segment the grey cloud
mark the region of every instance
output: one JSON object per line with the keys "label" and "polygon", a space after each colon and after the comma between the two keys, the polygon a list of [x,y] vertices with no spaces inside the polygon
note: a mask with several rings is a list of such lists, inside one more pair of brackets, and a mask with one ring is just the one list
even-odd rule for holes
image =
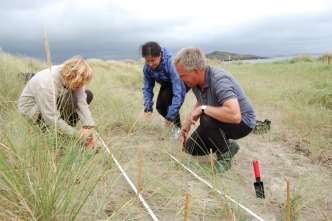
{"label": "grey cloud", "polygon": [[38,0],[31,0],[27,1],[17,0],[6,0],[1,2],[1,6],[0,10],[2,11],[21,10],[27,10],[36,8],[40,8],[49,4],[51,3],[49,2],[56,2],[58,1]]}
{"label": "grey cloud", "polygon": [[[130,17],[126,11],[119,9],[114,9],[108,13],[104,11],[99,13],[94,11],[73,11],[66,9],[62,12],[63,16],[51,19],[36,15],[31,14],[31,11],[20,12],[19,16],[15,13],[2,13],[4,19],[2,33],[0,36],[0,45],[7,51],[20,53],[33,56],[42,57],[42,45],[43,29],[46,28],[48,35],[53,57],[56,61],[61,61],[75,54],[82,54],[83,56],[109,58],[124,58],[128,57],[135,58],[139,57],[138,49],[140,44],[147,40],[158,39],[159,34],[168,31],[169,27],[187,24],[188,20],[178,21],[174,19],[169,21],[157,22],[153,20],[144,23],[137,19]],[[4,20],[9,21],[4,24]]]}
{"label": "grey cloud", "polygon": [[209,51],[218,49],[222,50],[226,50],[243,53],[251,53],[263,56],[295,55],[301,53],[320,53],[328,51],[332,51],[332,14],[324,14],[326,15],[314,16],[307,16],[281,17],[275,18],[249,25],[242,29],[234,33],[230,33],[227,35],[221,35],[213,37],[201,45],[204,48]]}
{"label": "grey cloud", "polygon": [[[139,46],[146,41],[155,40],[168,47],[174,52],[182,47],[195,46],[203,48],[206,52],[214,50],[224,50],[234,52],[255,54],[265,56],[286,55],[300,53],[309,53],[327,51],[332,51],[332,15],[328,14],[322,15],[300,15],[292,17],[275,17],[247,24],[240,29],[224,34],[219,34],[212,36],[198,31],[191,33],[195,40],[183,40],[177,36],[170,38],[173,30],[184,28],[191,24],[194,18],[184,18],[180,21],[175,18],[157,22],[153,19],[147,21],[131,16],[128,11],[119,8],[105,9],[98,11],[89,10],[77,11],[67,8],[59,14],[55,15],[50,14],[45,17],[37,13],[43,11],[43,5],[39,5],[40,1],[33,1],[29,10],[16,10],[23,6],[16,0],[10,5],[4,5],[0,10],[0,24],[1,28],[0,41],[0,47],[6,51],[44,58],[42,42],[43,28],[47,29],[54,62],[60,62],[69,57],[78,54],[87,57],[110,58],[116,59],[131,58],[139,58]],[[3,7],[9,7],[10,10],[4,11]]]}

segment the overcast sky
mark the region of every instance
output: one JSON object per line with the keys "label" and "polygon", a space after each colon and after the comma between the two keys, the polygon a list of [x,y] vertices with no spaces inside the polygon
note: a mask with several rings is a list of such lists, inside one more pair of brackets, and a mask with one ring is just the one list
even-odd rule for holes
{"label": "overcast sky", "polygon": [[90,58],[119,59],[140,57],[139,46],[147,41],[154,40],[171,49],[175,53],[179,48],[193,46],[200,47],[206,52],[218,50],[241,53],[248,53],[263,56],[285,56],[303,53],[321,53],[332,50],[332,0],[206,0],[200,1],[190,0],[166,0],[162,1],[152,0],[75,0],[71,1],[31,0],[27,1],[17,0],[0,0],[0,47],[4,51],[42,58],[44,57],[43,46],[43,30],[47,31],[49,38],[49,42],[54,62],[61,62],[65,59],[77,54]]}

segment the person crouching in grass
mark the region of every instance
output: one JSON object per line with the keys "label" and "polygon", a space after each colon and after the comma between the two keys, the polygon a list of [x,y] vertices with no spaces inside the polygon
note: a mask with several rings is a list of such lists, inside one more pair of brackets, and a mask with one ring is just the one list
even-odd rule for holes
{"label": "person crouching in grass", "polygon": [[184,82],[180,79],[172,62],[171,53],[166,48],[162,48],[157,42],[147,42],[142,47],[142,56],[145,60],[145,64],[143,69],[144,79],[143,96],[144,94],[144,113],[145,119],[150,119],[153,111],[153,97],[154,95],[153,90],[156,81],[161,85],[156,104],[156,108],[159,113],[165,120],[165,126],[170,127],[173,123],[173,134],[174,138],[178,138],[181,126],[182,126],[179,111],[184,101],[185,95],[187,90]]}
{"label": "person crouching in grass", "polygon": [[[211,151],[216,152],[217,158],[217,168],[219,172],[227,171],[231,166],[232,159],[239,149],[239,145],[234,141],[248,135],[254,129],[256,122],[256,116],[251,103],[238,81],[229,73],[225,70],[207,65],[204,54],[199,48],[184,48],[178,52],[174,60],[174,63],[181,79],[191,88],[197,100],[191,112],[184,123],[181,129],[181,136],[183,144],[183,150],[192,155],[207,155]],[[192,134],[188,136],[192,125],[200,119],[200,124]]]}
{"label": "person crouching in grass", "polygon": [[[86,61],[80,57],[74,57],[67,60],[61,65],[57,65],[53,66],[49,69],[45,69],[37,73],[28,81],[19,98],[18,105],[19,112],[29,119],[34,123],[39,125],[43,128],[55,128],[61,133],[80,139],[84,144],[88,138],[91,145],[91,137],[95,137],[95,129],[96,124],[89,109],[89,105],[93,98],[93,93],[89,90],[85,89],[85,85],[92,79],[92,70]],[[76,123],[81,120],[82,129],[76,129]]]}

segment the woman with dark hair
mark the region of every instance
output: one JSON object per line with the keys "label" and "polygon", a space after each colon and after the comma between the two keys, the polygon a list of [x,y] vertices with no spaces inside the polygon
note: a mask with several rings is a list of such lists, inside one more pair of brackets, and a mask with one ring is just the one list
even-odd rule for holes
{"label": "woman with dark hair", "polygon": [[176,71],[175,67],[172,63],[171,54],[166,48],[162,48],[157,42],[147,42],[141,47],[142,55],[146,61],[143,69],[144,77],[144,86],[143,90],[144,98],[144,114],[146,119],[150,118],[153,111],[153,89],[156,81],[161,85],[156,104],[156,109],[165,119],[165,126],[169,128],[172,123],[174,124],[174,136],[178,137],[181,126],[179,111],[184,100],[186,92],[186,86],[180,78]]}

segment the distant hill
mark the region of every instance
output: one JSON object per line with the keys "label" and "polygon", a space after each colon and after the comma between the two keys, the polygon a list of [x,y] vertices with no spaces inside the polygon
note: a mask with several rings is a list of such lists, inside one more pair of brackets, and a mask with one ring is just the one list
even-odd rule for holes
{"label": "distant hill", "polygon": [[260,59],[264,59],[268,57],[262,57],[254,55],[246,54],[240,54],[228,52],[220,51],[215,51],[210,53],[209,53],[205,56],[210,59],[215,59],[224,61],[235,60],[245,60]]}

